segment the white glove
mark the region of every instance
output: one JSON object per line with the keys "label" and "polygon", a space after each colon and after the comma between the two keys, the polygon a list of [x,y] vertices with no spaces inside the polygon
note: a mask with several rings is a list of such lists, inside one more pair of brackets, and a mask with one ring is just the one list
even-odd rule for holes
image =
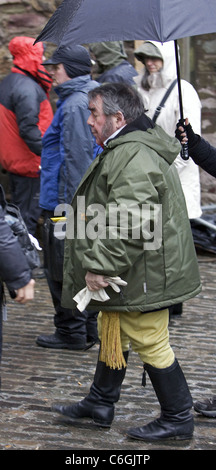
{"label": "white glove", "polygon": [[[86,307],[89,303],[91,299],[98,301],[104,302],[110,299],[104,288],[102,288],[96,291],[90,291],[87,286],[84,288],[76,294],[73,298],[77,304],[77,308],[80,312],[84,311]],[[116,276],[117,277],[104,277],[104,280],[112,287],[115,292],[120,292],[120,288],[119,285],[126,286],[127,282],[122,280],[120,277]]]}
{"label": "white glove", "polygon": [[30,233],[28,234],[30,239],[32,243],[38,251],[41,251],[42,249],[39,244],[38,240],[32,235]]}

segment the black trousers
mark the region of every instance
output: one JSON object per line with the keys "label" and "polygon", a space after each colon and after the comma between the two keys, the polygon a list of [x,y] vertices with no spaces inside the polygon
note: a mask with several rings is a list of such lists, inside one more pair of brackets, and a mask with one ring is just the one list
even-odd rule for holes
{"label": "black trousers", "polygon": [[11,195],[12,199],[11,202],[18,206],[25,223],[30,234],[35,235],[38,220],[41,214],[41,209],[39,206],[40,184],[40,178],[34,178],[17,175],[18,174],[9,173],[10,184],[11,190]]}
{"label": "black trousers", "polygon": [[62,307],[61,305],[62,283],[53,280],[49,278],[49,274],[46,268],[45,272],[47,279],[55,310],[54,320],[54,324],[56,328],[59,335],[64,335],[68,341],[75,343],[85,343],[97,340],[97,318],[98,312],[84,310],[86,311],[81,312],[77,309],[72,310]]}
{"label": "black trousers", "polygon": [[[74,343],[79,343],[96,341],[98,337],[97,330],[97,321],[98,311],[87,311],[81,312],[77,309],[73,309],[73,310],[65,308],[61,305],[62,285],[62,281],[53,280],[47,257],[49,256],[49,239],[47,236],[45,225],[48,218],[53,216],[53,213],[49,211],[43,211],[44,221],[43,239],[44,261],[44,269],[55,309],[54,324],[59,335],[64,335],[65,339]],[[63,279],[63,254],[62,257],[62,262],[58,268],[62,271],[58,277],[58,278]],[[61,254],[57,254],[59,259]]]}

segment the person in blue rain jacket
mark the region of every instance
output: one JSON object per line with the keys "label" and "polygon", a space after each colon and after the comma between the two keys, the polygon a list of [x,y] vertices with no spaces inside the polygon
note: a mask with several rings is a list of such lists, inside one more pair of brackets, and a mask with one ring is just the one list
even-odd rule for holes
{"label": "person in blue rain jacket", "polygon": [[[40,202],[44,216],[44,234],[46,231],[47,223],[53,215],[62,215],[61,204],[70,204],[81,179],[84,174],[101,148],[95,144],[95,139],[87,122],[90,112],[88,108],[88,91],[98,86],[97,82],[91,79],[91,60],[87,49],[82,46],[62,46],[53,53],[52,57],[42,64],[48,69],[53,81],[54,90],[58,96],[57,107],[53,120],[42,139]],[[45,234],[44,241],[44,267],[55,310],[54,323],[56,329],[53,335],[40,335],[36,340],[38,346],[61,349],[77,349],[82,350],[97,340],[97,328],[96,324],[97,312],[82,313],[63,308],[61,303],[63,257],[63,247],[61,243],[62,253],[58,252],[60,263],[57,279],[50,268],[49,249],[50,244]]]}

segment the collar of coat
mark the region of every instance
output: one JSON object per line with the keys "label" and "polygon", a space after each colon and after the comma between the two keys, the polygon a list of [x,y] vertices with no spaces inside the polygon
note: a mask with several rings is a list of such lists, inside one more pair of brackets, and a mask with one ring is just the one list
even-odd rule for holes
{"label": "collar of coat", "polygon": [[119,137],[128,134],[129,132],[138,131],[136,130],[146,131],[147,129],[154,128],[155,126],[151,119],[149,117],[148,118],[144,112],[143,114],[130,123],[125,126],[113,139],[109,139],[108,138],[107,143],[112,140]]}

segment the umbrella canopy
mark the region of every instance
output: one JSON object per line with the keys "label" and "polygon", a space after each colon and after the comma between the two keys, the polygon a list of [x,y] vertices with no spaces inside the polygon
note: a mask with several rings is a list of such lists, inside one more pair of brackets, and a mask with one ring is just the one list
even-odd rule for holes
{"label": "umbrella canopy", "polygon": [[48,41],[58,45],[70,43],[79,44],[106,41],[129,40],[153,40],[163,42],[191,36],[215,32],[216,30],[216,21],[215,0],[103,0],[64,0],[50,19],[45,27],[38,37],[36,41]]}
{"label": "umbrella canopy", "polygon": [[[37,38],[35,42],[44,41],[53,42],[59,46],[66,44],[85,44],[96,42],[126,40],[153,40],[163,42],[174,40],[175,44],[176,63],[179,95],[180,116],[183,121],[183,112],[180,73],[177,42],[177,39],[197,35],[211,33],[216,31],[215,0],[104,0],[64,0],[55,12]],[[188,160],[187,144],[183,145],[182,158]]]}

